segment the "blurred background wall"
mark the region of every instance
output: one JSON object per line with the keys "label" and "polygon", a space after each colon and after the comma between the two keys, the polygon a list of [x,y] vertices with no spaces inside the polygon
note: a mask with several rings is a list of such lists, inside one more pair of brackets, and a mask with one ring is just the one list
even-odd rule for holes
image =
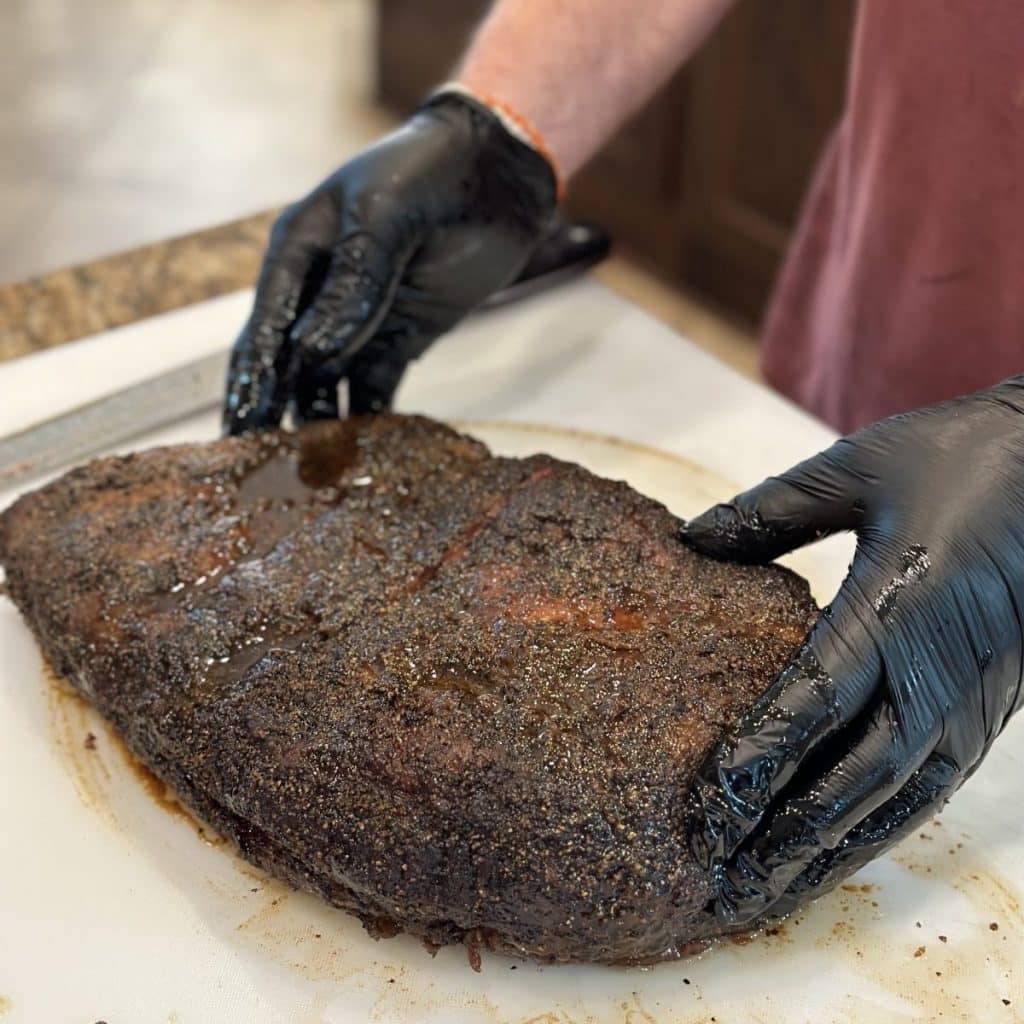
{"label": "blurred background wall", "polygon": [[373,104],[373,5],[367,0],[1,0],[0,5],[0,282],[229,220],[298,197],[346,157],[388,128],[395,119]]}

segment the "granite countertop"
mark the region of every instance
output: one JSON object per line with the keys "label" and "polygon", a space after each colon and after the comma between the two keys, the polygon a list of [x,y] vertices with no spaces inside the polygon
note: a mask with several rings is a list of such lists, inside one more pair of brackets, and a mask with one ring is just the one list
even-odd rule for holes
{"label": "granite countertop", "polygon": [[255,283],[270,227],[278,211],[267,211],[219,226],[137,248],[0,287],[0,362],[29,354],[89,335],[246,287]]}

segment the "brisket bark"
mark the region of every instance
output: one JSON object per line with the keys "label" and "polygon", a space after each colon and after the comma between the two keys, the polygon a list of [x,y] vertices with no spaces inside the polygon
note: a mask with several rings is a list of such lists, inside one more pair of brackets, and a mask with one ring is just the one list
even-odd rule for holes
{"label": "brisket bark", "polygon": [[723,564],[695,555],[676,540],[677,521],[665,508],[628,488],[549,457],[495,458],[479,443],[425,419],[387,416],[313,425],[301,431],[160,449],[93,462],[20,499],[0,517],[0,553],[9,591],[54,667],[96,704],[140,758],[194,810],[264,869],[357,915],[377,934],[401,928],[436,944],[463,941],[542,959],[635,962],[675,956],[719,932],[708,906],[710,881],[690,852],[691,780],[703,756],[765,689],[798,645],[816,612],[805,582],[785,570]]}

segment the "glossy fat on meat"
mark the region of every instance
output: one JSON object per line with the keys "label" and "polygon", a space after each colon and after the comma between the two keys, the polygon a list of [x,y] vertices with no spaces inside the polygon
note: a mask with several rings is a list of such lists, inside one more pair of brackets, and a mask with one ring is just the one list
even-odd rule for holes
{"label": "glossy fat on meat", "polygon": [[678,522],[664,507],[627,487],[550,457],[495,458],[483,445],[426,418],[383,416],[312,425],[300,431],[160,449],[92,462],[18,501],[0,517],[0,554],[8,589],[52,665],[97,705],[139,757],[195,811],[262,868],[359,916],[375,935],[407,929],[432,945],[460,942],[547,960],[644,962],[686,953],[719,932],[708,905],[711,884],[690,853],[691,780],[702,758],[762,693],[802,640],[816,612],[805,582],[785,569],[729,565],[698,556],[676,541]]}

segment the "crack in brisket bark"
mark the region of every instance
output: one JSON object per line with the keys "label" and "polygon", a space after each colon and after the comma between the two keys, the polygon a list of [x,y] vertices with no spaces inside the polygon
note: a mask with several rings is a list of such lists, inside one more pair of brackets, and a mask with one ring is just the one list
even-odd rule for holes
{"label": "crack in brisket bark", "polygon": [[530,485],[551,476],[554,471],[552,467],[543,467],[531,473],[524,479],[493,498],[484,508],[481,516],[468,525],[436,562],[423,569],[408,585],[407,590],[408,594],[415,594],[435,578],[443,566],[462,557],[477,536],[500,516],[516,493]]}

